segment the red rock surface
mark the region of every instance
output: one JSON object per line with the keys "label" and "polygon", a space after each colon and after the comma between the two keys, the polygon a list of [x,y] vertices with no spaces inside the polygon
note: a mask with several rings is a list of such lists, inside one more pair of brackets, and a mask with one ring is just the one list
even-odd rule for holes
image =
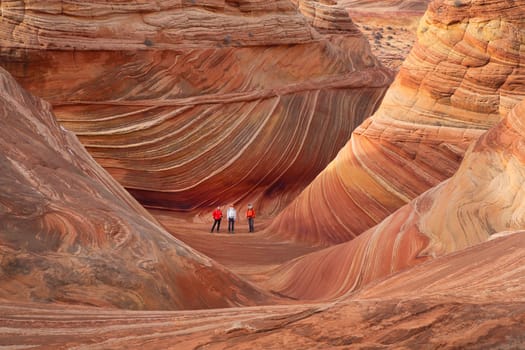
{"label": "red rock surface", "polygon": [[523,264],[525,239],[525,233],[519,232],[435,260],[395,275],[356,294],[348,296],[332,303],[288,306],[169,312],[151,312],[113,311],[89,308],[67,307],[53,307],[30,304],[7,305],[0,302],[0,345],[16,348],[38,346],[42,348],[114,349],[125,348],[162,349],[294,349],[302,348],[331,349],[373,349],[389,348],[468,349],[521,348],[525,343],[523,328],[525,321],[525,273]]}
{"label": "red rock surface", "polygon": [[517,2],[514,6],[482,1],[471,1],[468,6],[458,6],[446,1],[433,1],[419,26],[418,42],[403,65],[377,112],[354,131],[351,139],[334,160],[279,216],[269,229],[269,233],[288,238],[320,245],[327,245],[347,241],[380,222],[395,210],[421,193],[450,177],[456,170],[468,146],[483,132],[503,118],[513,106],[525,96],[524,73],[524,39],[519,33],[525,28],[521,18],[525,2]]}
{"label": "red rock surface", "polygon": [[427,6],[430,0],[381,0],[377,1],[365,0],[337,0],[338,4],[352,10],[358,9],[359,10],[365,10],[381,12],[400,11],[398,10],[406,11],[410,11],[419,12],[423,13],[427,8]]}
{"label": "red rock surface", "polygon": [[[356,131],[351,141],[305,193],[307,206],[295,206],[294,220],[273,226],[270,218],[256,218],[257,233],[247,234],[244,219],[239,220],[235,235],[209,235],[207,223],[196,223],[186,214],[151,209],[161,225],[139,205],[85,153],[73,134],[58,126],[51,114],[49,105],[19,89],[9,77],[2,76],[0,93],[1,123],[0,266],[0,347],[58,349],[304,349],[420,349],[485,349],[524,348],[525,298],[523,179],[525,172],[525,101],[511,109],[522,98],[520,38],[523,3],[492,3],[435,1],[425,19],[431,26],[422,26],[420,42],[380,110]],[[106,136],[123,143],[142,127],[162,133],[174,105],[182,115],[192,108],[168,98],[165,106],[125,102],[103,100],[95,111],[96,101],[71,102],[59,86],[78,83],[51,74],[30,76],[21,73],[54,66],[47,63],[67,53],[59,50],[29,51],[22,47],[3,48],[4,62],[28,84],[52,87],[50,95],[66,127],[82,125],[93,150]],[[42,13],[69,16],[86,13],[116,23],[112,15],[117,8],[124,17],[137,9],[118,3],[36,3],[2,2],[2,16],[10,16],[24,6],[24,18],[8,33],[30,32]],[[76,53],[79,66],[65,65],[71,73],[116,80],[100,59],[102,55],[117,72],[117,61],[130,70],[111,50]],[[270,3],[209,1],[202,8],[183,1],[176,9],[224,14],[233,8],[252,16]],[[300,5],[316,10],[307,19],[316,29],[326,25],[325,19],[341,12],[306,2]],[[350,44],[335,26],[321,30],[324,42]],[[482,50],[473,50],[480,45],[490,53],[486,71],[469,72]],[[286,194],[260,200],[259,205],[269,212],[286,203]],[[135,108],[141,107],[163,120],[161,124],[145,123]],[[128,85],[129,92],[100,91],[98,96],[132,96],[141,88]],[[71,95],[97,96],[94,85],[81,85]],[[296,15],[284,2],[272,2],[272,11]],[[147,41],[147,55],[159,54],[158,63],[172,51],[154,50]],[[365,230],[355,240],[321,250],[321,246],[350,238]],[[88,55],[102,71],[74,69],[86,66]],[[454,77],[454,64],[467,70],[459,83]],[[188,140],[205,129],[187,126]],[[133,2],[148,12],[157,4]],[[164,77],[166,71],[150,65],[150,71]],[[138,148],[144,147],[138,132],[132,140]],[[166,311],[171,309],[204,307],[208,310]],[[116,158],[97,157],[98,161],[116,164]],[[201,95],[182,100],[197,105]],[[130,108],[115,117],[115,106]],[[145,54],[117,49],[119,55]],[[27,57],[41,57],[41,67]],[[179,118],[174,118],[173,131],[180,127]],[[219,91],[213,98],[232,97]],[[191,40],[178,38],[181,48]],[[502,85],[495,81],[508,72]],[[98,112],[102,127],[93,121]],[[143,177],[146,184],[158,179]],[[103,134],[108,122],[113,128]],[[179,239],[173,239],[162,226]],[[176,148],[186,145],[181,139]],[[256,305],[252,307],[218,307]]]}
{"label": "red rock surface", "polygon": [[205,213],[207,219],[209,208],[234,202],[242,206],[254,201],[261,214],[274,215],[288,203],[326,166],[348,139],[353,129],[375,110],[392,78],[390,71],[382,67],[371,53],[368,43],[343,10],[336,6],[309,1],[300,2],[303,12],[312,16],[309,21],[288,1],[226,1],[210,0],[173,2],[80,2],[2,2],[2,20],[0,24],[1,62],[26,89],[51,102],[60,122],[75,133],[97,161],[142,203],[150,207]]}
{"label": "red rock surface", "polygon": [[221,266],[174,238],[89,156],[73,134],[57,124],[49,104],[25,92],[4,70],[0,68],[0,150],[1,186],[0,203],[0,297],[12,301],[77,304],[134,309],[160,309],[164,310],[227,307],[237,305],[251,305],[272,300],[266,293],[233,274]]}
{"label": "red rock surface", "polygon": [[525,191],[525,101],[516,106],[507,117],[487,132],[470,148],[456,174],[451,178],[421,195],[377,225],[352,241],[301,257],[279,267],[267,286],[285,296],[300,299],[332,299],[396,272],[418,264],[432,258],[464,249],[488,240],[493,235],[525,229],[525,210],[523,201]]}

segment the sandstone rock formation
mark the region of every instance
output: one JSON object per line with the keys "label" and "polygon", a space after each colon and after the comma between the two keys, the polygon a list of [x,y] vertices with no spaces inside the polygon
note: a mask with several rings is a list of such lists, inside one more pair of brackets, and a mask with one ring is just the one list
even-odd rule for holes
{"label": "sandstone rock formation", "polygon": [[[525,237],[525,232],[520,231],[506,237],[477,245],[457,253],[451,254],[393,276],[356,294],[348,296],[324,308],[318,308],[309,314],[295,315],[297,319],[279,327],[279,331],[271,332],[272,327],[284,323],[281,319],[265,325],[271,335],[250,340],[250,347],[261,348],[273,341],[287,347],[339,349],[352,348],[401,348],[414,349],[423,346],[432,349],[443,348],[447,349],[522,348],[525,342],[522,329],[525,321],[525,270],[523,265]],[[238,332],[238,340],[243,338],[243,329],[247,334],[245,340],[258,331],[249,331],[254,328],[261,333],[258,322],[244,322],[245,327]],[[233,343],[232,338],[223,340],[226,344]],[[247,345],[243,344],[236,348],[245,349]]]}
{"label": "sandstone rock formation", "polygon": [[488,240],[494,234],[517,231],[525,229],[525,187],[525,101],[519,104],[499,123],[487,132],[472,146],[455,175],[451,178],[428,191],[397,211],[379,224],[352,241],[301,257],[280,267],[268,285],[280,294],[299,299],[332,299],[350,291],[354,291],[369,283],[432,258],[465,249]]}
{"label": "sandstone rock formation", "polygon": [[73,134],[57,124],[48,104],[22,90],[5,70],[0,69],[0,150],[1,186],[0,199],[0,299],[12,301],[78,304],[134,309],[161,309],[166,310],[250,305],[271,300],[266,294],[174,238],[89,156]]}
{"label": "sandstone rock formation", "polygon": [[337,0],[338,4],[342,6],[351,10],[359,9],[361,10],[368,9],[369,11],[384,12],[394,12],[399,10],[410,11],[424,12],[425,11],[430,0],[382,0],[378,1],[364,0]]}
{"label": "sandstone rock formation", "polygon": [[470,1],[468,7],[447,1],[433,1],[419,26],[418,41],[387,93],[378,111],[354,132],[351,139],[334,160],[276,220],[269,231],[282,237],[323,245],[344,242],[379,223],[392,212],[421,193],[451,176],[456,170],[468,145],[483,132],[503,118],[513,106],[525,96],[524,71],[524,37],[520,34],[525,27],[522,17],[525,2],[519,1],[512,6],[499,2]]}
{"label": "sandstone rock formation", "polygon": [[370,51],[368,43],[346,14],[335,5],[329,6],[310,1],[297,3],[305,11],[315,8],[311,23],[288,0],[252,1],[211,1],[143,2],[124,4],[120,1],[87,2],[83,1],[2,2],[2,20],[0,24],[0,61],[26,89],[51,102],[60,123],[76,133],[87,149],[100,164],[138,199],[149,207],[208,213],[208,208],[216,205],[256,203],[260,214],[275,214],[294,198],[329,162],[348,139],[353,129],[375,110],[392,78],[389,70],[381,67]]}
{"label": "sandstone rock formation", "polygon": [[328,0],[315,1],[309,0],[291,0],[297,7],[302,14],[308,19],[310,24],[319,32],[325,34],[334,34],[343,33],[358,36],[362,35],[351,19],[346,11],[343,7],[337,5],[336,1]]}
{"label": "sandstone rock formation", "polygon": [[[288,2],[198,0],[175,2],[2,2],[0,61],[28,86],[47,94],[60,115],[60,125],[53,117],[51,105],[23,91],[0,69],[0,184],[0,348],[81,349],[362,349],[417,348],[464,349],[524,348],[525,311],[525,205],[525,108],[522,59],[523,2],[433,1],[420,30],[420,40],[378,112],[362,124],[336,158],[266,232],[232,235],[203,233],[206,223],[190,221],[185,213],[151,210],[157,221],[91,158],[68,128],[75,130],[99,161],[132,190],[148,205],[195,212],[215,203],[207,191],[228,188],[228,181],[263,166],[265,177],[254,183],[248,175],[221,199],[242,188],[247,195],[235,200],[238,204],[255,198],[266,213],[279,211],[321,163],[319,155],[334,132],[314,117],[343,107],[373,109],[350,102],[351,96],[376,103],[388,75],[371,61],[339,76],[355,59],[342,48],[358,47],[369,53],[352,25],[331,2],[294,2],[307,17],[301,17]],[[236,44],[220,38],[241,16],[243,26],[275,33],[277,44],[249,45],[251,38],[236,30]],[[305,27],[312,37],[288,46],[272,22],[277,13],[287,29]],[[262,148],[246,148],[232,161],[222,148],[243,143]],[[294,63],[303,59],[313,77],[305,82]],[[71,35],[68,49],[62,35],[72,23],[80,34]],[[226,123],[230,138],[215,136],[223,130],[211,121]],[[149,38],[151,18],[163,23]],[[191,243],[191,248],[171,236],[163,227]],[[202,31],[179,26],[180,15],[194,27]],[[212,252],[219,264],[193,249]],[[97,47],[99,38],[109,39],[103,51]],[[230,162],[224,171],[216,155]],[[285,139],[290,149],[273,148]],[[172,311],[185,308],[210,308],[206,310]],[[298,165],[305,155],[315,160]],[[381,83],[373,86],[374,73]]]}
{"label": "sandstone rock formation", "polygon": [[425,348],[458,349],[521,348],[525,342],[522,331],[525,320],[525,273],[523,264],[525,235],[523,231],[435,260],[394,276],[364,290],[358,294],[327,304],[296,305],[182,312],[124,312],[88,308],[54,307],[26,304],[7,305],[0,302],[0,326],[3,330],[0,341],[5,346],[19,347],[40,346],[44,348],[70,348],[93,349],[108,348],[175,349],[195,349],[203,346],[209,349],[307,349],[420,348],[423,343]]}

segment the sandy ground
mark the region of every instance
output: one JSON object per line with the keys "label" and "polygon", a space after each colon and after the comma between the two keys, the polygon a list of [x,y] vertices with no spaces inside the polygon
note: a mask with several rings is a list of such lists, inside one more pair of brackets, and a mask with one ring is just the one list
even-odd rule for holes
{"label": "sandy ground", "polygon": [[266,274],[274,268],[287,261],[322,248],[314,247],[290,241],[283,241],[273,237],[269,237],[265,229],[271,220],[255,218],[255,233],[250,233],[245,219],[240,219],[236,224],[234,234],[228,233],[228,225],[226,220],[222,219],[220,233],[210,233],[211,224],[205,223],[195,223],[181,215],[169,211],[149,210],[171,234],[194,249],[202,253],[228,268],[233,272],[257,284],[262,284],[267,278]]}
{"label": "sandy ground", "polygon": [[369,40],[372,51],[381,62],[385,66],[397,72],[416,41],[416,32],[419,20],[424,13],[418,12],[399,11],[393,12],[372,12],[353,10],[348,10],[351,18],[361,31]]}

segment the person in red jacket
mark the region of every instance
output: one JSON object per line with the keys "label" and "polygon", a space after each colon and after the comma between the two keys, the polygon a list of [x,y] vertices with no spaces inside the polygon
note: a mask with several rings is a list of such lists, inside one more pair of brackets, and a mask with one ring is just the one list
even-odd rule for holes
{"label": "person in red jacket", "polygon": [[249,232],[254,232],[254,226],[255,210],[254,210],[252,205],[250,204],[248,204],[248,208],[246,214],[246,216],[248,220],[249,228]]}
{"label": "person in red jacket", "polygon": [[223,215],[221,209],[219,205],[213,212],[212,215],[214,222],[210,232],[213,232],[216,226],[217,226],[217,233],[219,232],[221,220]]}

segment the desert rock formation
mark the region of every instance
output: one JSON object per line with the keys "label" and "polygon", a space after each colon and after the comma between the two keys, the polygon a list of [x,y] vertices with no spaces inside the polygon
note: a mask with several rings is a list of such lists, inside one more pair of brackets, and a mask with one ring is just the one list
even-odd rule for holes
{"label": "desert rock formation", "polygon": [[354,25],[346,13],[336,6],[307,1],[297,3],[308,17],[302,15],[291,2],[282,0],[266,1],[243,0],[239,1],[194,1],[124,4],[120,2],[3,2],[0,35],[2,65],[27,89],[51,103],[61,124],[74,131],[93,157],[143,204],[149,207],[208,213],[210,207],[232,202],[241,205],[254,201],[262,214],[276,214],[300,192],[333,158],[350,137],[351,131],[375,110],[392,78],[390,71],[382,67],[371,53],[367,41]]}
{"label": "desert rock formation", "polygon": [[[51,105],[23,90],[0,68],[0,189],[0,347],[12,349],[342,349],[492,349],[525,347],[525,225],[525,108],[522,59],[525,1],[494,2],[442,0],[432,2],[420,28],[419,41],[378,111],[354,132],[349,143],[275,223],[271,217],[256,218],[256,233],[248,233],[241,220],[234,234],[210,234],[208,223],[193,216],[214,203],[208,190],[225,189],[235,198],[228,181],[246,174],[235,187],[249,194],[233,200],[238,204],[256,199],[265,214],[273,214],[287,203],[322,163],[328,139],[356,121],[354,116],[375,109],[389,74],[378,66],[353,24],[332,0],[287,2],[199,0],[131,3],[98,1],[1,2],[0,62],[33,90],[47,94]],[[160,208],[145,210],[96,161],[101,163],[132,190],[147,205]],[[327,127],[327,115],[351,109],[352,117]],[[222,150],[243,143],[248,148],[232,161]],[[259,37],[242,34],[246,28],[258,28]],[[85,151],[75,134],[80,136],[96,159]],[[248,168],[258,178],[255,184],[245,172]],[[53,117],[52,105],[60,115],[60,123]],[[311,70],[306,80],[301,66]],[[230,37],[225,28],[238,28]],[[184,189],[164,189],[172,184]]]}
{"label": "desert rock formation", "polygon": [[[318,308],[300,319],[281,326],[267,337],[262,336],[250,341],[252,348],[262,348],[273,341],[283,347],[318,348],[334,349],[357,348],[401,348],[414,349],[423,346],[432,349],[486,349],[502,347],[519,348],[524,346],[523,325],[525,318],[524,257],[525,232],[519,231],[502,238],[486,242],[423,264],[376,283],[355,294],[346,296],[325,308]],[[252,324],[245,322],[244,331],[253,336],[250,326],[258,330],[256,321]],[[243,343],[236,348],[243,349],[247,348]],[[239,339],[243,336],[239,330]]]}
{"label": "desert rock formation", "polygon": [[380,12],[387,12],[400,10],[407,11],[412,11],[419,12],[423,13],[427,8],[427,6],[430,0],[381,0],[377,1],[365,0],[337,0],[338,4],[339,4],[345,8],[353,10],[357,9],[361,10],[365,10]]}
{"label": "desert rock formation", "polygon": [[418,42],[403,65],[377,112],[354,131],[350,140],[335,159],[275,221],[269,232],[289,238],[321,245],[344,242],[379,223],[388,215],[421,193],[447,179],[456,171],[467,148],[481,134],[508,114],[509,110],[525,96],[524,73],[524,39],[521,33],[525,27],[522,17],[525,2],[520,1],[511,6],[500,3],[490,3],[472,0],[467,8],[447,1],[433,1],[419,26]]}
{"label": "desert rock formation", "polygon": [[467,153],[456,174],[451,178],[424,193],[354,240],[303,256],[280,267],[269,283],[269,288],[274,289],[283,295],[299,299],[333,299],[393,273],[421,263],[428,259],[459,251],[488,240],[493,235],[525,229],[525,187],[525,101],[519,104],[499,123],[479,138]]}
{"label": "desert rock formation", "polygon": [[0,68],[0,122],[0,165],[2,169],[0,203],[0,297],[12,301],[78,304],[131,309],[188,309],[250,305],[271,300],[266,294],[173,237],[88,155],[75,136],[57,123],[49,104],[23,91],[7,72]]}
{"label": "desert rock formation", "polygon": [[284,349],[311,348],[322,349],[419,348],[424,344],[426,348],[463,349],[497,348],[503,345],[510,348],[520,348],[524,345],[523,326],[525,322],[524,256],[525,232],[518,232],[430,262],[391,277],[356,294],[332,303],[304,305],[172,312],[124,312],[89,308],[55,307],[28,304],[0,305],[0,326],[5,331],[0,340],[6,346],[42,346],[47,349],[64,347],[90,349],[131,347],[145,349],[194,349],[203,346],[209,349]]}
{"label": "desert rock formation", "polygon": [[409,53],[416,40],[416,31],[419,21],[425,12],[430,1],[428,0],[382,0],[378,1],[362,0],[338,0],[338,4],[342,7],[345,8],[359,29],[369,40],[373,54],[386,66],[397,72]]}

